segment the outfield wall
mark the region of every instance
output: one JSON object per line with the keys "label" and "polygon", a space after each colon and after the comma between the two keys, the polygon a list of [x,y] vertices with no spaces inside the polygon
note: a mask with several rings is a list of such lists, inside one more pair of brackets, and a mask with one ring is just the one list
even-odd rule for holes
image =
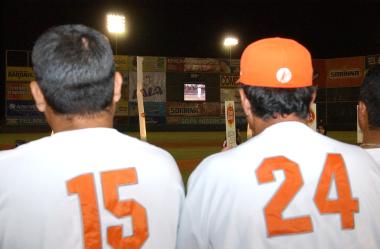
{"label": "outfield wall", "polygon": [[[235,83],[238,78],[239,68],[239,60],[230,60],[210,58],[194,58],[152,57],[146,56],[143,65],[144,77],[143,84],[144,106],[147,125],[148,130],[224,130],[224,100],[234,100],[236,109],[236,119],[238,127],[242,129],[246,128],[246,120],[240,104],[239,95]],[[345,58],[325,59],[313,59],[314,73],[314,85],[318,86],[317,109],[318,120],[322,120],[326,123],[328,130],[356,130],[356,110],[359,88],[367,69],[375,64],[380,64],[380,55],[371,55]],[[7,53],[7,59],[5,77],[5,84],[1,85],[5,92],[3,129],[9,129],[16,131],[48,129],[43,115],[36,110],[29,88],[29,82],[35,78],[30,63],[30,51],[17,51],[17,53]],[[123,77],[122,97],[117,106],[115,121],[115,126],[121,129],[132,130],[138,130],[138,116],[136,94],[136,56],[118,55],[114,57],[116,70],[122,73]],[[184,101],[184,84],[200,84],[205,84],[206,101]],[[24,62],[17,57],[26,58]]]}

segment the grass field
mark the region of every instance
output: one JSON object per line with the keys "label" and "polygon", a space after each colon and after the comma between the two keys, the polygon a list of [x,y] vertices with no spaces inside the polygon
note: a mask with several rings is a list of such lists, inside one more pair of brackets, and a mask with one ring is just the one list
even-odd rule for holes
{"label": "grass field", "polygon": [[[221,150],[221,146],[225,137],[225,132],[218,132],[206,131],[204,132],[148,132],[148,142],[158,146],[168,151],[176,159],[182,174],[185,184],[187,181],[188,177],[201,160],[208,156]],[[47,133],[0,133],[0,150],[9,149],[14,147],[17,140],[31,141],[51,134]],[[327,135],[344,142],[355,144],[356,142],[356,132],[350,131],[330,131]],[[131,133],[126,134],[136,137],[140,136],[137,132]],[[242,131],[243,141],[247,140]]]}

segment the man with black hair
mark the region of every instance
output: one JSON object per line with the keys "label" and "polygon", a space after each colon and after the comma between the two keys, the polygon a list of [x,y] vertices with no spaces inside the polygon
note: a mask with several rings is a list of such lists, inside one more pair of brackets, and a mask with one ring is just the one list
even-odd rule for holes
{"label": "man with black hair", "polygon": [[369,69],[364,79],[360,89],[359,103],[358,114],[359,125],[363,133],[363,142],[361,146],[366,149],[369,154],[374,158],[376,162],[380,165],[380,64],[378,64]]}
{"label": "man with black hair", "polygon": [[198,166],[189,179],[187,195],[181,217],[177,249],[228,249],[232,248],[247,249],[269,249],[273,248],[292,249],[296,248],[321,249],[357,248],[366,249],[380,248],[380,173],[370,156],[360,147],[339,142],[313,131],[307,124],[309,112],[316,96],[316,89],[312,85],[312,69],[311,56],[307,49],[294,40],[281,38],[268,38],[254,42],[247,47],[242,54],[239,80],[241,101],[250,127],[255,136],[237,147],[208,157]]}
{"label": "man with black hair", "polygon": [[39,37],[33,48],[32,59],[36,80],[31,82],[30,87],[38,110],[44,114],[54,133],[53,135],[20,146],[16,149],[0,153],[0,248],[25,249],[50,249],[151,248],[175,248],[177,227],[181,205],[184,195],[183,184],[175,161],[168,153],[154,146],[123,134],[112,128],[115,106],[121,96],[122,76],[114,70],[113,54],[108,40],[104,35],[93,29],[82,25],[64,25],[51,28]]}

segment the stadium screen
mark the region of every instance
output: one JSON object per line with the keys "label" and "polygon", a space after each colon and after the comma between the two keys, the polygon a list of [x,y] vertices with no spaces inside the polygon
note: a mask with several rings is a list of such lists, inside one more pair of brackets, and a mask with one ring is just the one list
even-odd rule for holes
{"label": "stadium screen", "polygon": [[201,83],[185,83],[184,86],[184,101],[205,101],[206,99],[206,91],[205,84]]}

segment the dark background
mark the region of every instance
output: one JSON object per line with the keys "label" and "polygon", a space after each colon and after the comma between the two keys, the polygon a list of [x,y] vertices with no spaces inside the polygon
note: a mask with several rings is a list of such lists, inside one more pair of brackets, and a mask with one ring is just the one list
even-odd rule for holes
{"label": "dark background", "polygon": [[[190,1],[180,0],[155,0],[149,1],[143,0],[106,1],[96,0],[4,0],[2,11],[2,47],[8,49],[31,49],[36,38],[50,26],[71,23],[82,23],[93,27],[107,34],[105,20],[106,12],[117,11],[125,15],[127,19],[128,34],[118,39],[118,49],[120,54],[166,56],[203,57],[227,57],[228,53],[222,46],[222,41],[225,34],[230,33],[236,35],[240,41],[239,46],[233,49],[233,57],[238,58],[245,46],[253,41],[264,37],[275,36],[290,37],[299,41],[309,48],[314,58],[330,58],[372,54],[380,52],[380,24],[379,20],[380,4],[378,0],[346,1],[331,0],[327,1],[319,1],[305,0],[301,2],[292,1],[258,0],[213,1],[201,0]],[[114,43],[114,37],[109,36]]]}
{"label": "dark background", "polygon": [[[229,56],[228,51],[221,45],[225,34],[233,34],[239,38],[239,45],[232,49],[232,58],[239,58],[242,51],[249,43],[261,38],[274,36],[289,37],[297,40],[308,48],[314,58],[331,58],[367,55],[380,53],[380,0],[349,1],[337,0],[324,1],[312,0],[297,1],[257,0],[214,1],[200,0],[191,1],[181,0],[126,0],[122,1],[90,0],[4,0],[1,6],[1,41],[2,47],[0,63],[1,67],[0,101],[0,125],[4,114],[5,50],[31,50],[34,42],[39,35],[51,26],[72,23],[80,23],[93,27],[106,34],[110,39],[115,50],[116,38],[106,32],[106,13],[114,11],[125,15],[127,20],[127,35],[118,37],[118,54],[136,55],[225,58]],[[320,99],[327,99],[322,96],[324,92],[320,92]],[[334,93],[329,90],[328,99]]]}

